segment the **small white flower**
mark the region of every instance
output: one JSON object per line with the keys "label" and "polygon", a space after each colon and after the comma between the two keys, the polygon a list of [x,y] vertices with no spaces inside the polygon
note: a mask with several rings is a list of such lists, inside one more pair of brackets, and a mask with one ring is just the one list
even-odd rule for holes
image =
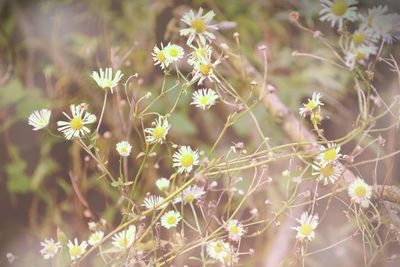
{"label": "small white flower", "polygon": [[357,17],[356,10],[358,9],[354,6],[359,2],[356,0],[320,0],[321,4],[323,8],[320,12],[321,17],[320,18],[321,21],[331,21],[331,27],[334,27],[337,22],[339,30],[342,30],[344,20],[355,21]]}
{"label": "small white flower", "polygon": [[64,112],[63,113],[68,119],[70,121],[58,121],[57,123],[58,127],[58,131],[62,132],[67,140],[69,140],[75,137],[78,138],[85,135],[91,131],[85,125],[94,123],[96,120],[96,116],[86,111],[86,107],[84,104],[78,105],[70,105],[70,110],[72,114],[72,118]]}
{"label": "small white flower", "polygon": [[88,243],[92,246],[96,245],[97,244],[102,240],[104,236],[104,232],[102,231],[97,231],[93,233],[89,236]]}
{"label": "small white flower", "polygon": [[182,202],[183,201],[186,205],[186,203],[190,203],[201,198],[205,193],[204,188],[196,185],[191,185],[186,188],[177,196],[176,197],[173,202],[176,203]]}
{"label": "small white flower", "polygon": [[43,258],[47,260],[48,259],[53,258],[58,252],[61,248],[61,244],[58,242],[56,242],[52,239],[45,239],[44,242],[40,242],[41,246],[43,247],[40,251],[40,252],[43,256]]}
{"label": "small white flower", "polygon": [[120,156],[124,157],[128,157],[130,155],[132,147],[129,142],[125,141],[122,141],[116,144],[116,149]]}
{"label": "small white flower", "polygon": [[118,70],[113,79],[113,72],[112,68],[106,68],[104,73],[100,67],[99,72],[93,71],[91,76],[102,89],[110,88],[110,89],[113,94],[113,88],[117,86],[119,82],[123,75],[120,70]]}
{"label": "small white flower", "polygon": [[375,55],[377,53],[378,49],[377,47],[373,45],[369,46],[362,45],[358,47],[351,47],[349,51],[346,54],[345,60],[346,66],[351,70],[355,69],[354,68],[356,63],[363,64],[365,65],[367,60],[368,60],[371,55]]}
{"label": "small white flower", "polygon": [[190,45],[194,40],[197,36],[199,39],[201,44],[205,44],[207,41],[211,42],[216,36],[208,30],[218,30],[218,27],[215,25],[210,25],[211,20],[214,18],[215,14],[212,10],[203,15],[203,10],[201,7],[196,15],[192,10],[191,10],[185,14],[181,20],[190,27],[179,31],[182,36],[189,36],[187,41],[187,45]]}
{"label": "small white flower", "polygon": [[193,61],[193,69],[192,73],[193,75],[192,82],[198,81],[198,85],[202,84],[204,80],[208,79],[211,82],[215,82],[219,83],[219,81],[218,77],[214,74],[214,70],[219,63],[220,65],[220,60],[217,60],[212,63],[211,58],[212,57],[207,55],[207,57],[199,57],[199,59],[195,61]]}
{"label": "small white flower", "polygon": [[161,44],[161,50],[159,47],[155,46],[152,53],[154,64],[155,65],[160,65],[161,69],[165,69],[170,63],[167,59],[165,52],[165,49],[162,43]]}
{"label": "small white flower", "polygon": [[210,89],[199,89],[193,93],[192,100],[191,104],[194,105],[199,108],[204,109],[202,110],[208,109],[215,104],[216,101],[219,97],[217,93],[214,90]]}
{"label": "small white flower", "polygon": [[33,130],[36,131],[45,128],[49,123],[50,118],[51,114],[51,111],[47,109],[40,109],[42,110],[35,111],[29,115],[28,122],[29,125],[33,126]]}
{"label": "small white flower", "polygon": [[239,241],[244,233],[244,229],[243,224],[242,224],[237,220],[233,219],[229,221],[228,221],[226,225],[226,228],[229,234],[229,238],[234,241]]}
{"label": "small white flower", "polygon": [[164,54],[166,58],[169,63],[175,63],[182,59],[184,55],[185,54],[183,49],[181,46],[173,44],[168,44],[164,49]]}
{"label": "small white flower", "polygon": [[358,178],[350,184],[348,190],[348,195],[350,196],[351,200],[365,208],[369,207],[369,201],[372,195],[372,187],[365,182],[365,181],[360,178]]}
{"label": "small white flower", "polygon": [[330,184],[328,183],[334,184],[340,175],[341,175],[342,171],[338,163],[334,161],[329,162],[325,164],[323,164],[318,161],[317,161],[312,164],[312,175],[318,175],[317,180],[318,181],[323,181],[324,186],[325,185]]}
{"label": "small white flower", "polygon": [[67,245],[69,249],[69,253],[72,260],[76,260],[80,258],[86,251],[86,249],[88,245],[86,241],[82,241],[79,245],[78,239],[76,238],[75,238],[73,243],[70,239]]}
{"label": "small white flower", "polygon": [[165,140],[169,130],[171,126],[168,121],[166,117],[159,116],[155,121],[154,123],[155,127],[153,128],[147,128],[143,130],[146,134],[145,140],[149,143],[154,143],[158,142],[159,143],[163,143]]}
{"label": "small white flower", "polygon": [[200,46],[196,48],[197,47],[191,47],[193,48],[193,52],[190,53],[188,60],[188,64],[192,66],[193,66],[202,58],[211,58],[212,53],[212,49],[211,46],[206,44],[207,45]]}
{"label": "small white flower", "polygon": [[223,262],[226,256],[228,256],[230,249],[230,248],[229,244],[221,240],[217,240],[219,241],[214,241],[210,242],[207,246],[207,251],[209,256],[214,259],[219,261]]}
{"label": "small white flower", "polygon": [[320,93],[314,92],[311,99],[308,99],[308,100],[307,104],[303,104],[303,107],[299,109],[299,114],[303,117],[312,113],[313,110],[318,107],[324,105],[320,100],[322,96]]}
{"label": "small white flower", "polygon": [[181,216],[179,212],[175,211],[172,210],[165,213],[161,218],[161,225],[167,229],[169,229],[173,227],[176,227],[181,219]]}
{"label": "small white flower", "polygon": [[155,183],[158,189],[163,192],[167,191],[170,185],[170,181],[168,179],[164,178],[161,178],[155,181],[157,182]]}
{"label": "small white flower", "polygon": [[122,231],[116,234],[112,237],[112,245],[118,248],[119,249],[124,250],[130,248],[133,244],[135,240],[136,236],[136,228],[134,225],[130,225],[128,228],[128,229]]}
{"label": "small white flower", "polygon": [[382,39],[385,43],[391,44],[396,41],[400,39],[400,15],[396,13],[391,13],[393,14],[388,14],[383,16],[378,20],[376,20],[376,32],[379,33]]}
{"label": "small white flower", "polygon": [[352,47],[369,46],[374,46],[374,45],[378,40],[377,36],[378,37],[372,29],[364,25],[360,25],[362,26],[354,32],[353,32],[351,40],[351,45]]}
{"label": "small white flower", "polygon": [[194,166],[199,164],[199,156],[197,150],[193,151],[190,146],[181,146],[178,151],[176,151],[173,155],[173,167],[178,167],[178,173],[189,172],[191,172]]}
{"label": "small white flower", "polygon": [[[160,196],[152,195],[148,195],[144,200],[142,206],[146,207],[148,209],[152,209],[156,207],[162,202],[164,201],[164,198]],[[159,210],[165,208],[168,204],[169,203],[165,203],[163,204],[157,208]]]}
{"label": "small white flower", "polygon": [[314,231],[318,225],[318,215],[308,215],[308,212],[304,212],[299,219],[296,220],[301,224],[299,226],[292,228],[297,231],[296,239],[301,240],[307,239],[311,241],[315,238],[315,234]]}
{"label": "small white flower", "polygon": [[328,147],[321,146],[321,150],[322,152],[318,155],[318,159],[319,159],[321,165],[324,166],[328,163],[333,162],[337,160],[342,156],[340,153],[341,147],[333,143],[330,143],[326,146]]}

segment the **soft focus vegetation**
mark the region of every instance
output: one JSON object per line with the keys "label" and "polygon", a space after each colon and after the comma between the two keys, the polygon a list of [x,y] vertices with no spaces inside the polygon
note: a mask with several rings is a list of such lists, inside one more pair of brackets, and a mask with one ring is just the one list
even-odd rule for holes
{"label": "soft focus vegetation", "polygon": [[[400,25],[398,16],[387,23],[394,28],[393,43],[374,35],[364,50],[355,44],[355,34],[363,25],[359,17],[345,20],[343,28],[320,19],[321,3],[316,0],[263,0],[121,1],[86,0],[27,1],[0,2],[0,256],[0,266],[337,266],[399,266],[400,260],[399,118],[400,114],[399,92],[400,88],[399,49]],[[216,13],[210,23],[219,29],[208,28],[216,36],[204,42],[197,35],[190,46],[181,30],[190,27],[180,19],[191,10],[196,14],[199,8]],[[161,58],[153,49],[162,45],[166,54],[173,44],[183,48],[183,58],[167,58],[169,65],[163,69],[153,61]],[[51,109],[50,124],[34,132],[27,119],[33,111]],[[358,1],[357,17],[378,4],[387,5],[387,13],[399,12],[400,4],[396,1]],[[101,88],[101,77],[93,78],[100,69],[112,68],[114,77],[119,69],[123,77]],[[51,238],[58,243],[55,257],[43,259],[41,242]],[[69,138],[61,131],[59,121],[65,121],[68,129],[82,129],[80,123],[87,123],[88,133]],[[92,115],[74,124],[70,122],[72,104],[74,111]],[[70,248],[75,239],[89,243],[84,254]],[[211,48],[209,57],[194,52],[194,48],[206,48],[206,43]],[[210,71],[214,73],[199,84],[198,76]],[[151,204],[152,195],[162,197],[162,201]],[[203,94],[211,94],[217,101],[202,99]],[[91,233],[100,233],[99,242],[95,242]],[[200,94],[197,103],[192,94],[196,91]],[[186,62],[190,56],[194,57],[193,64]],[[197,91],[209,87],[213,92]],[[206,72],[204,66],[215,62]],[[377,22],[384,18],[375,16]]]}

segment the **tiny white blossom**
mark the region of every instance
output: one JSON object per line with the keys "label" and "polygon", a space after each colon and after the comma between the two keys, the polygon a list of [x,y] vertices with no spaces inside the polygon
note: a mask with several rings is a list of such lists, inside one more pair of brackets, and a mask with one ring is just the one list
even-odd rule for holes
{"label": "tiny white blossom", "polygon": [[369,207],[369,201],[372,195],[372,187],[365,182],[365,181],[360,178],[358,178],[352,182],[349,186],[348,191],[348,195],[350,196],[351,200],[365,208]]}
{"label": "tiny white blossom", "polygon": [[230,239],[234,241],[239,241],[244,233],[244,229],[243,224],[241,224],[238,220],[232,219],[233,220],[229,220],[226,224],[226,228],[228,232],[229,236]]}
{"label": "tiny white blossom", "polygon": [[345,60],[346,66],[351,70],[353,70],[356,64],[357,63],[366,65],[367,61],[371,55],[375,55],[377,53],[378,49],[375,45],[365,46],[367,45],[362,45],[358,47],[351,47],[349,51],[346,53]]}
{"label": "tiny white blossom", "polygon": [[92,246],[96,245],[97,244],[102,240],[104,236],[104,232],[102,231],[97,231],[93,233],[89,236],[88,243]]}
{"label": "tiny white blossom", "polygon": [[299,226],[292,228],[297,231],[297,233],[296,238],[300,240],[309,239],[307,240],[311,241],[315,238],[315,234],[314,231],[318,225],[318,215],[308,215],[307,211],[301,215],[300,219],[296,219],[300,224]]}
{"label": "tiny white blossom", "polygon": [[128,228],[128,229],[122,231],[116,234],[112,237],[112,245],[119,249],[124,250],[125,250],[131,247],[133,244],[135,240],[136,236],[136,228],[134,225],[130,225]]}
{"label": "tiny white blossom", "polygon": [[176,203],[182,202],[182,200],[184,204],[194,202],[192,201],[197,200],[201,198],[206,192],[205,192],[203,187],[200,187],[196,185],[191,185],[186,188],[177,196],[175,198],[173,202]]}
{"label": "tiny white blossom", "polygon": [[178,151],[176,151],[173,155],[173,167],[178,167],[178,173],[189,172],[191,172],[194,166],[199,164],[199,156],[197,150],[193,151],[190,146],[181,146]]}
{"label": "tiny white blossom", "polygon": [[168,179],[164,178],[159,178],[161,179],[157,179],[155,185],[156,183],[157,188],[161,191],[165,192],[167,189],[168,191],[168,189],[170,185],[170,181]]}
{"label": "tiny white blossom", "polygon": [[36,131],[45,128],[49,123],[50,118],[51,114],[51,111],[47,109],[40,109],[42,110],[35,111],[29,115],[28,122],[29,125],[33,126],[33,130]]}
{"label": "tiny white blossom", "polygon": [[165,140],[169,130],[171,126],[168,121],[166,117],[159,116],[155,121],[154,124],[154,128],[147,128],[143,130],[146,134],[145,140],[149,143],[154,143],[158,142],[159,143],[163,143]]}
{"label": "tiny white blossom", "polygon": [[216,101],[219,97],[217,93],[214,90],[210,89],[199,89],[193,93],[192,100],[191,104],[194,105],[199,108],[204,109],[202,110],[208,109],[215,104]]}
{"label": "tiny white blossom", "polygon": [[203,15],[203,10],[201,7],[196,15],[192,10],[191,10],[185,14],[181,20],[190,27],[180,30],[180,34],[183,36],[188,36],[187,45],[190,45],[194,40],[197,36],[199,39],[201,44],[205,44],[207,41],[211,42],[216,36],[208,30],[216,30],[219,28],[215,25],[210,25],[211,20],[214,18],[215,14],[212,10]]}
{"label": "tiny white blossom", "polygon": [[78,239],[76,238],[75,238],[73,243],[70,239],[67,245],[69,249],[69,253],[72,260],[76,260],[80,258],[86,251],[86,249],[88,245],[86,241],[82,241],[79,245]]}
{"label": "tiny white blossom", "polygon": [[70,121],[58,121],[57,123],[58,127],[58,131],[62,132],[67,140],[74,138],[79,138],[85,135],[91,131],[85,125],[94,123],[96,120],[96,116],[86,111],[86,107],[84,104],[78,105],[74,105],[70,105],[70,110],[72,114],[72,118],[64,112],[63,113],[68,119]]}
{"label": "tiny white blossom", "polygon": [[91,77],[95,80],[99,87],[103,89],[110,88],[110,89],[113,94],[113,88],[117,86],[119,82],[123,75],[121,71],[119,69],[116,73],[114,77],[113,76],[113,72],[112,68],[106,68],[104,72],[100,67],[99,72],[93,71]]}
{"label": "tiny white blossom", "polygon": [[[146,207],[147,209],[151,209],[156,207],[164,201],[164,198],[160,196],[152,195],[148,195],[144,200],[142,206]],[[163,204],[156,209],[161,209],[165,208],[168,204],[169,203],[165,203]]]}
{"label": "tiny white blossom", "polygon": [[230,249],[230,248],[229,244],[221,240],[217,240],[219,241],[214,241],[210,242],[207,246],[207,251],[209,256],[214,259],[219,261],[224,262],[225,257],[228,256]]}
{"label": "tiny white blossom", "polygon": [[181,216],[179,212],[175,211],[172,210],[165,213],[161,218],[161,225],[167,229],[169,229],[177,226],[180,220],[181,220]]}
{"label": "tiny white blossom", "polygon": [[116,144],[116,149],[120,156],[124,157],[128,157],[130,155],[132,147],[129,142],[125,141],[122,141]]}
{"label": "tiny white blossom", "polygon": [[192,73],[193,75],[192,82],[198,81],[198,85],[202,84],[204,80],[208,80],[211,82],[215,82],[219,83],[219,78],[215,75],[214,71],[217,65],[220,64],[220,60],[215,60],[217,61],[212,62],[211,58],[212,57],[207,55],[206,57],[199,57],[197,61],[193,61],[193,69]]}
{"label": "tiny white blossom", "polygon": [[167,68],[170,63],[167,59],[165,52],[165,49],[162,43],[161,44],[161,48],[157,47],[157,44],[154,48],[152,53],[154,64],[155,65],[160,65],[161,69],[163,69]]}
{"label": "tiny white blossom", "polygon": [[40,251],[40,252],[43,256],[43,258],[47,260],[48,259],[53,258],[58,252],[61,248],[61,244],[58,242],[56,242],[52,239],[45,239],[44,242],[40,242],[41,246],[43,247]]}
{"label": "tiny white blossom", "polygon": [[305,115],[310,115],[314,109],[320,106],[324,105],[320,100],[322,96],[320,93],[314,92],[311,99],[308,99],[308,100],[307,104],[303,104],[303,108],[302,106],[299,110],[299,114],[303,117],[307,116]]}
{"label": "tiny white blossom", "polygon": [[193,51],[189,54],[188,63],[189,65],[193,66],[202,58],[211,58],[212,53],[212,49],[210,45],[206,44],[206,45],[196,47],[192,47],[193,49]]}
{"label": "tiny white blossom", "polygon": [[317,175],[317,181],[323,181],[324,186],[325,185],[330,184],[328,183],[334,184],[342,172],[342,170],[339,165],[336,161],[332,161],[324,164],[318,161],[315,161],[312,165],[312,175]]}
{"label": "tiny white blossom", "polygon": [[330,143],[326,146],[328,147],[321,146],[321,151],[322,151],[318,156],[319,161],[322,166],[325,166],[327,163],[336,161],[337,160],[342,156],[340,153],[341,147],[333,143]]}
{"label": "tiny white blossom", "polygon": [[321,4],[323,8],[320,12],[321,17],[320,18],[321,21],[331,21],[331,27],[334,27],[337,22],[340,31],[343,26],[344,20],[353,21],[357,20],[357,16],[356,12],[357,8],[354,6],[359,2],[356,0],[320,0]]}
{"label": "tiny white blossom", "polygon": [[169,63],[175,63],[182,59],[184,55],[185,54],[183,49],[181,46],[174,44],[168,44],[164,49],[164,54],[166,58]]}

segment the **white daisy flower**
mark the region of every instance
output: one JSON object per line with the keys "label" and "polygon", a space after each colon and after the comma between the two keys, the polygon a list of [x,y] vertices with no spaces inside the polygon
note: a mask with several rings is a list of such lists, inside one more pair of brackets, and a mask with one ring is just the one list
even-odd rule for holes
{"label": "white daisy flower", "polygon": [[377,47],[373,45],[369,46],[362,45],[358,47],[352,47],[346,54],[345,59],[345,63],[347,67],[351,70],[353,70],[355,66],[356,63],[366,65],[367,61],[371,55],[375,55],[378,51]]}
{"label": "white daisy flower", "polygon": [[170,185],[170,181],[168,179],[164,178],[159,178],[161,179],[157,179],[155,183],[157,188],[161,191],[163,192],[167,191]]}
{"label": "white daisy flower", "polygon": [[80,258],[86,251],[86,249],[88,245],[86,241],[82,241],[79,245],[78,239],[76,238],[75,238],[73,243],[70,239],[67,245],[69,249],[69,253],[72,260],[76,260]]}
{"label": "white daisy flower", "polygon": [[318,175],[317,180],[318,181],[323,181],[324,186],[325,185],[330,184],[328,183],[334,184],[340,175],[341,175],[342,171],[339,165],[334,161],[329,162],[325,164],[321,163],[317,161],[312,164],[312,175]]}
{"label": "white daisy flower", "polygon": [[178,167],[178,173],[188,172],[188,173],[192,171],[193,167],[194,166],[199,164],[199,156],[197,150],[193,151],[190,146],[181,146],[178,151],[176,151],[173,155],[173,167]]}
{"label": "white daisy flower", "polygon": [[181,219],[181,216],[179,212],[171,210],[171,211],[166,212],[161,218],[161,225],[167,229],[169,229],[173,227],[176,227]]}
{"label": "white daisy flower", "polygon": [[112,68],[106,68],[104,73],[100,67],[99,72],[93,71],[91,77],[95,80],[99,87],[104,88],[102,89],[110,88],[110,89],[113,94],[113,88],[117,86],[119,81],[123,76],[123,75],[120,70],[117,71],[114,77],[113,76],[113,72]]}
{"label": "white daisy flower", "polygon": [[192,100],[191,104],[194,105],[199,108],[204,109],[202,110],[208,109],[215,104],[216,100],[220,97],[218,95],[214,90],[210,89],[200,89],[196,91],[195,91],[192,96]]}
{"label": "white daisy flower", "polygon": [[226,225],[226,228],[228,232],[229,236],[230,239],[234,241],[239,241],[244,233],[244,229],[243,224],[242,224],[237,220],[233,219],[229,221],[228,221]]}
{"label": "white daisy flower", "polygon": [[309,216],[307,211],[301,215],[300,219],[296,219],[300,224],[299,226],[292,228],[297,231],[296,239],[301,240],[307,239],[311,241],[315,238],[315,234],[314,231],[318,225],[318,215],[311,215]]}
{"label": "white daisy flower", "polygon": [[47,260],[48,259],[53,258],[58,252],[61,248],[62,247],[60,243],[58,242],[56,242],[52,239],[45,239],[44,242],[40,242],[41,246],[43,247],[40,251],[41,255],[43,255],[43,258]]}
{"label": "white daisy flower", "polygon": [[362,25],[361,27],[354,32],[353,32],[351,40],[351,46],[354,47],[367,46],[374,45],[378,40],[377,36],[378,37],[372,29],[367,27],[367,26]]}
{"label": "white daisy flower", "polygon": [[47,109],[40,109],[42,110],[35,111],[29,115],[28,122],[29,125],[33,126],[33,130],[36,131],[45,128],[49,123],[50,118],[51,114],[51,111]]}
{"label": "white daisy flower", "polygon": [[178,45],[174,44],[168,44],[164,49],[164,54],[166,58],[169,63],[173,63],[177,62],[184,57],[184,51],[182,47]]}
{"label": "white daisy flower", "polygon": [[122,231],[116,234],[112,237],[112,245],[119,249],[124,250],[130,248],[133,244],[135,240],[136,236],[136,228],[134,225],[130,225],[128,228],[128,229]]}
{"label": "white daisy flower", "polygon": [[210,257],[216,260],[223,262],[225,258],[230,252],[230,248],[229,244],[221,240],[217,240],[219,241],[213,241],[208,244],[207,245],[207,252],[209,256]]}
{"label": "white daisy flower", "polygon": [[322,96],[320,93],[314,92],[311,99],[308,99],[308,100],[307,104],[303,104],[303,107],[299,109],[299,114],[303,117],[304,117],[311,114],[313,110],[319,106],[325,105],[320,100]]}
{"label": "white daisy flower", "polygon": [[355,21],[357,17],[356,10],[358,9],[354,6],[359,2],[356,0],[320,0],[321,4],[323,8],[320,12],[321,17],[320,18],[321,21],[331,21],[331,27],[334,27],[337,22],[339,30],[342,30],[344,20]]}
{"label": "white daisy flower", "polygon": [[192,201],[197,200],[201,198],[205,193],[204,188],[196,185],[191,185],[186,188],[177,196],[176,197],[173,202],[176,203],[182,202],[182,200],[184,204],[194,202]]}
{"label": "white daisy flower", "polygon": [[93,233],[89,236],[88,243],[92,246],[96,245],[97,244],[102,240],[104,236],[104,232],[102,231],[97,231]]}
{"label": "white daisy flower", "polygon": [[192,82],[199,80],[198,81],[198,85],[202,84],[204,80],[208,79],[211,82],[215,82],[219,83],[219,79],[217,77],[214,73],[214,70],[217,65],[220,64],[220,60],[216,60],[216,61],[212,63],[210,58],[212,57],[208,56],[206,57],[199,57],[199,60],[193,62],[193,70],[192,74],[193,74]]}
{"label": "white daisy flower", "polygon": [[[164,201],[164,198],[160,196],[152,195],[148,195],[143,201],[143,202],[142,206],[146,207],[148,209],[152,209],[159,205],[160,203]],[[157,209],[159,210],[165,208],[168,204],[169,203],[164,203],[164,204],[158,207]]]}
{"label": "white daisy flower", "polygon": [[124,157],[128,157],[130,155],[132,147],[129,142],[125,141],[122,141],[116,144],[116,149],[120,156]]}
{"label": "white daisy flower", "polygon": [[196,64],[201,58],[211,58],[212,53],[212,49],[210,45],[207,44],[202,46],[197,47],[193,47],[192,46],[193,50],[190,54],[188,60],[188,64],[192,66]]}
{"label": "white daisy flower", "polygon": [[65,138],[69,140],[75,137],[79,138],[85,135],[91,131],[85,125],[94,123],[96,120],[96,116],[86,111],[86,107],[84,104],[78,105],[74,105],[70,105],[70,110],[72,114],[72,118],[64,112],[63,113],[68,119],[70,121],[58,121],[57,123],[58,127],[58,131],[62,132],[64,134]]}
{"label": "white daisy flower", "polygon": [[342,156],[340,153],[341,147],[333,143],[330,143],[326,146],[328,147],[321,146],[321,150],[322,152],[318,155],[318,159],[323,166],[324,166],[328,163],[333,162],[337,160]]}
{"label": "white daisy flower", "polygon": [[379,5],[368,9],[367,14],[360,15],[361,21],[362,26],[372,30],[375,34],[377,38],[382,38],[383,41],[387,43],[391,43],[395,41],[400,39],[400,15],[395,13],[387,14],[389,8],[385,5]]}
{"label": "white daisy flower", "polygon": [[169,130],[171,126],[168,121],[166,117],[159,116],[153,123],[155,125],[154,128],[147,128],[143,130],[146,134],[145,140],[149,143],[154,143],[158,142],[159,143],[163,143],[165,140]]}
{"label": "white daisy flower", "polygon": [[350,184],[348,190],[348,195],[350,196],[351,200],[365,208],[369,207],[369,201],[372,195],[372,187],[365,182],[365,181],[360,178],[358,178]]}
{"label": "white daisy flower", "polygon": [[215,39],[215,35],[208,30],[218,30],[218,27],[215,25],[210,25],[211,20],[214,18],[215,14],[212,10],[203,15],[203,10],[201,7],[196,15],[192,10],[191,10],[185,14],[181,20],[190,27],[179,31],[182,36],[189,36],[187,41],[187,45],[189,45],[193,42],[196,37],[199,37],[200,43],[205,44],[207,40],[210,42]]}
{"label": "white daisy flower", "polygon": [[163,69],[167,68],[170,63],[167,59],[165,52],[165,49],[162,43],[161,44],[161,49],[156,45],[153,50],[152,54],[154,63],[154,65],[160,65],[161,69]]}

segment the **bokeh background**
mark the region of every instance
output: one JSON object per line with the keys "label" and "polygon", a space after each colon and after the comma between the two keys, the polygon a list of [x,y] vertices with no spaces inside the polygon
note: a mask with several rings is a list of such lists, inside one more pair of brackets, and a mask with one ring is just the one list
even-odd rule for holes
{"label": "bokeh background", "polygon": [[[76,144],[41,133],[33,132],[26,119],[33,110],[44,107],[54,109],[52,121],[62,118],[61,111],[66,110],[69,104],[85,102],[90,104],[92,110],[100,111],[103,94],[90,79],[90,72],[100,67],[119,67],[127,76],[139,73],[141,85],[136,93],[139,97],[147,92],[158,93],[163,77],[161,71],[153,66],[151,51],[156,43],[169,41],[180,42],[178,20],[187,9],[201,7],[215,11],[218,22],[235,22],[221,32],[231,42],[234,31],[239,33],[243,52],[252,63],[261,69],[263,64],[258,46],[267,44],[269,64],[269,82],[275,86],[282,101],[296,113],[301,103],[315,91],[323,92],[324,108],[329,118],[322,123],[328,139],[339,138],[351,129],[358,113],[357,94],[353,87],[350,73],[308,58],[291,56],[293,51],[300,51],[332,58],[331,53],[308,34],[295,27],[288,19],[290,11],[300,12],[302,24],[318,29],[333,42],[337,42],[337,34],[329,25],[318,21],[319,0],[276,0],[164,1],[124,0],[117,1],[95,0],[61,0],[57,1],[3,0],[0,4],[0,266],[8,266],[6,254],[11,252],[20,259],[12,266],[44,266],[38,255],[39,241],[48,236],[54,236],[58,225],[71,236],[87,236],[87,222],[91,219],[105,218],[110,225],[116,225],[120,218],[119,195],[95,177],[93,162],[83,160],[85,156]],[[229,111],[220,106],[205,114],[189,108],[190,94],[183,98],[171,120],[171,138],[173,142],[191,144],[207,150],[218,134]],[[308,258],[307,266],[361,266],[362,248],[358,239]],[[324,225],[319,231],[315,246],[323,247],[336,241],[338,235],[346,236],[353,228],[347,224],[342,205],[333,206]],[[113,144],[123,136],[115,105],[125,105],[113,98],[107,110],[101,132],[107,136],[98,143],[104,151],[110,151],[110,164],[118,164],[117,159],[112,157]],[[223,142],[227,150],[235,142],[243,142],[249,151],[255,150],[260,141],[249,119],[245,117],[230,129]],[[382,63],[377,63],[374,84],[383,98],[390,102],[400,89],[395,75]],[[274,173],[270,174],[274,181],[271,186],[253,196],[253,202],[264,202],[267,195],[272,204],[268,211],[279,205],[284,186],[278,182],[282,171],[287,168],[287,161],[274,166]],[[243,266],[263,266],[274,245],[272,232],[247,242],[256,252]],[[290,142],[262,105],[256,107],[255,112],[262,128],[274,145]],[[389,184],[399,184],[399,158],[394,156],[379,167],[379,176],[388,178]],[[159,170],[148,168],[145,179],[141,179],[140,184],[143,194],[154,189],[154,180],[169,173],[162,168],[169,162],[162,162]],[[80,188],[90,206],[91,212],[79,201],[72,187],[69,173],[71,169],[80,179]],[[386,133],[385,154],[399,149],[399,132],[394,128]],[[393,12],[400,11],[400,1],[361,1],[360,6],[369,6],[385,2]],[[372,165],[356,170],[367,180],[371,179]],[[384,55],[392,54],[398,59],[399,45],[385,47]],[[380,266],[399,266],[399,261],[383,261]],[[175,98],[171,95],[165,99],[165,105],[169,107]],[[364,158],[370,158],[377,154],[375,150],[365,152]],[[343,148],[345,153],[353,149],[352,143]],[[172,85],[176,80],[172,76],[167,79],[167,84]],[[133,160],[129,168],[136,169],[138,163]],[[166,109],[161,103],[156,109],[161,112]],[[397,253],[388,247],[387,256]],[[381,121],[383,126],[391,123],[390,119]],[[134,148],[141,146],[133,141]],[[260,213],[268,213],[267,208]]]}

